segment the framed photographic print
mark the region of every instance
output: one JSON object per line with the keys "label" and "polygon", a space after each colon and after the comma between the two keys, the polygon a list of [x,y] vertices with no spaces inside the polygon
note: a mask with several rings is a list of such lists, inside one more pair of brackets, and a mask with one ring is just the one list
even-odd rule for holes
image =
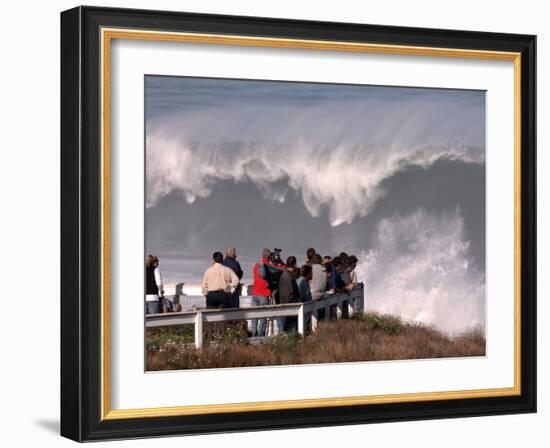
{"label": "framed photographic print", "polygon": [[80,7],[61,13],[61,249],[62,299],[61,434],[78,441],[318,426],[530,412],[536,412],[536,351],[535,36],[168,12]]}

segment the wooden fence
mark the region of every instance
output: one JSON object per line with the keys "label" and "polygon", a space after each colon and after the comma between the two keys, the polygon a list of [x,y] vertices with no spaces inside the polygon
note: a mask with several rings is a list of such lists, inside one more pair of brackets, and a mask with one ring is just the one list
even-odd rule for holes
{"label": "wooden fence", "polygon": [[298,323],[298,332],[304,335],[309,322],[311,331],[316,331],[319,318],[318,310],[324,309],[324,319],[330,319],[330,308],[336,306],[336,318],[340,319],[346,310],[349,317],[356,313],[364,313],[364,296],[363,289],[355,289],[349,294],[341,294],[327,295],[320,299],[308,302],[273,305],[258,306],[246,308],[200,309],[188,310],[180,312],[146,315],[146,327],[155,327],[185,325],[194,325],[195,346],[200,349],[203,345],[203,323],[259,319],[272,319],[278,317],[297,317]]}

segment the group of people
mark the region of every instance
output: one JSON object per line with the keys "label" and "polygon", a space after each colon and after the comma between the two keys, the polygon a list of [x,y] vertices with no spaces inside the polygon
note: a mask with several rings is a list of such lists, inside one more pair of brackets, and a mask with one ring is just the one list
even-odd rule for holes
{"label": "group of people", "polygon": [[[280,256],[280,250],[276,249],[272,251],[266,248],[262,252],[262,259],[254,265],[253,274],[252,303],[256,306],[271,304],[281,304],[317,300],[329,294],[348,292],[359,286],[355,269],[358,261],[354,254],[350,256],[344,252],[335,257],[327,256],[323,257],[313,248],[309,248],[306,252],[305,263],[298,268],[296,256],[289,256],[284,264]],[[279,317],[274,319],[274,334],[292,329],[296,324],[292,318]],[[251,336],[265,336],[266,330],[266,319],[252,320]]]}
{"label": "group of people", "polygon": [[[313,247],[306,250],[306,258],[303,265],[298,266],[296,256],[288,256],[285,263],[281,257],[281,250],[264,248],[260,259],[253,267],[252,306],[301,302],[317,300],[329,294],[350,292],[359,285],[355,270],[358,258],[342,251],[337,257],[321,256]],[[237,259],[237,253],[234,247],[227,248],[225,258],[221,252],[214,252],[212,265],[204,273],[201,284],[202,293],[206,298],[206,307],[211,308],[238,308],[241,294],[243,271]],[[146,313],[151,314],[160,312],[160,299],[164,293],[158,258],[149,254],[146,259]],[[293,328],[294,323],[291,318],[279,317],[274,318],[274,335]],[[266,336],[267,319],[256,319],[251,322],[251,336]]]}
{"label": "group of people", "polygon": [[[326,294],[349,292],[359,284],[355,271],[357,257],[342,252],[337,257],[322,256],[313,248],[307,249],[305,264],[298,266],[296,256],[289,256],[284,263],[281,257],[281,250],[277,249],[271,250],[267,248],[262,251],[261,258],[253,267],[252,306],[304,302],[320,299]],[[206,297],[207,307],[238,307],[241,290],[242,269],[236,258],[236,249],[231,247],[224,258],[220,251],[213,253],[213,265],[207,269],[202,280],[202,292]],[[274,319],[274,335],[290,329],[294,324],[290,318],[278,317]],[[267,323],[266,319],[256,319],[251,322],[251,336],[265,336]]]}

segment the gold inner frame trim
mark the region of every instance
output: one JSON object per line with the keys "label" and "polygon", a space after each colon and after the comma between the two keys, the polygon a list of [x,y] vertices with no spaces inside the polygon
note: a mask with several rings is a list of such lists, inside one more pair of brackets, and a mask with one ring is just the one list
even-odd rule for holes
{"label": "gold inner frame trim", "polygon": [[[238,412],[293,409],[423,401],[512,396],[521,394],[521,193],[521,53],[449,48],[427,47],[315,40],[271,38],[209,34],[150,31],[134,29],[101,28],[101,212],[101,348],[101,420],[193,415]],[[436,57],[448,57],[513,61],[514,65],[514,387],[447,391],[310,399],[179,406],[115,410],[110,408],[110,380],[111,376],[110,361],[110,155],[111,148],[110,143],[110,51],[112,39],[121,39],[264,47],[389,54]]]}

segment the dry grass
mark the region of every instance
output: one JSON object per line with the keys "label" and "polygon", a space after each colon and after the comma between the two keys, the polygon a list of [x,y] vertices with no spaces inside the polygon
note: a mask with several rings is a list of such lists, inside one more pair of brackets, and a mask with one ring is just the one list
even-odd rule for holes
{"label": "dry grass", "polygon": [[249,345],[242,322],[207,329],[207,340],[217,341],[215,345],[198,350],[188,344],[193,341],[193,328],[179,328],[151,329],[147,331],[147,370],[165,370],[279,365],[365,361],[419,359],[450,357],[485,356],[485,338],[481,330],[476,330],[451,338],[429,326],[407,323],[395,317],[373,313],[368,313],[361,317],[319,323],[317,331],[303,338],[296,333],[283,334],[261,345]]}

